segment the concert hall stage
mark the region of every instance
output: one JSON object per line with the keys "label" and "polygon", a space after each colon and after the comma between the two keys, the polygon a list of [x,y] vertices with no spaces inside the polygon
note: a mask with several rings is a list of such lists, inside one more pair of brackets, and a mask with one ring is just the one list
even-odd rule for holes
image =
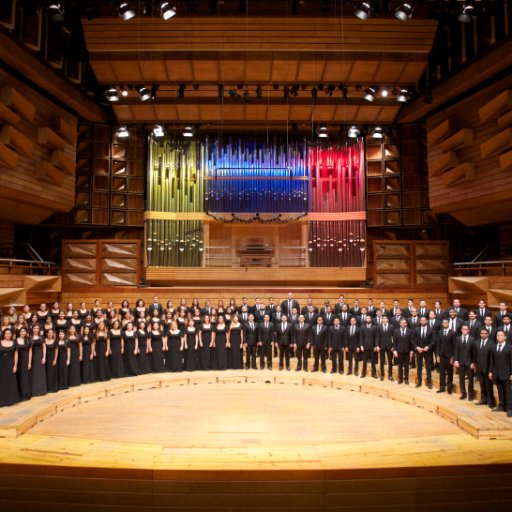
{"label": "concert hall stage", "polygon": [[352,376],[259,370],[222,372],[162,373],[84,385],[0,410],[0,466],[0,505],[3,510],[246,510],[307,511],[334,510],[426,510],[429,503],[436,502],[436,510],[462,510],[461,504],[478,506],[478,510],[506,510],[511,501],[512,451],[512,420],[466,401],[423,388]]}

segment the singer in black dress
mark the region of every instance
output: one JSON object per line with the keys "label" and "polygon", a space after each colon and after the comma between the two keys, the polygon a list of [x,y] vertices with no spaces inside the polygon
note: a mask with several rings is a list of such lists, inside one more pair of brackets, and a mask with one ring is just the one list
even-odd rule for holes
{"label": "singer in black dress", "polygon": [[60,390],[69,389],[69,376],[70,354],[70,349],[69,344],[66,338],[66,331],[59,331],[57,340],[58,352],[57,365],[58,389]]}
{"label": "singer in black dress", "polygon": [[147,374],[152,372],[151,363],[149,353],[150,345],[149,340],[149,336],[146,330],[146,325],[144,321],[139,323],[136,333],[138,343],[139,353],[138,358],[139,366],[139,370],[140,374]]}
{"label": "singer in black dress", "polygon": [[95,341],[89,326],[84,326],[81,342],[82,349],[81,370],[82,383],[90,383],[95,382],[95,375],[94,354],[96,342]]}
{"label": "singer in black dress", "polygon": [[150,355],[152,371],[158,373],[165,372],[164,353],[164,337],[160,329],[160,324],[155,321],[152,325],[152,329],[150,332]]}
{"label": "singer in black dress", "polygon": [[110,343],[106,326],[104,321],[100,320],[97,325],[95,342],[95,358],[96,380],[101,381],[106,381],[110,380],[109,358],[110,354]]}
{"label": "singer in black dress", "polygon": [[124,342],[123,340],[120,321],[117,318],[112,321],[112,327],[109,332],[110,346],[110,369],[112,378],[121,378],[125,376],[124,357],[123,359],[124,347]]}
{"label": "singer in black dress", "polygon": [[82,381],[81,372],[81,362],[83,358],[83,346],[75,325],[71,324],[68,331],[67,339],[70,350],[70,356],[69,375],[68,382],[70,387],[72,387],[80,385]]}
{"label": "singer in black dress", "polygon": [[57,344],[58,342],[53,329],[49,329],[46,333],[44,342],[46,349],[46,375],[47,391],[50,393],[58,391],[58,375],[57,370],[58,348]]}
{"label": "singer in black dress", "polygon": [[227,326],[224,320],[224,315],[219,315],[217,324],[214,331],[215,355],[215,363],[216,369],[221,370],[227,370],[227,359],[228,353],[226,345],[227,343]]}
{"label": "singer in black dress", "polygon": [[228,369],[243,369],[243,356],[242,358],[243,350],[242,351],[243,343],[243,336],[244,334],[242,325],[239,321],[238,315],[235,314],[232,319],[228,333],[228,343],[229,347],[228,360]]}
{"label": "singer in black dress", "polygon": [[16,341],[15,342],[12,330],[7,329],[2,334],[2,338],[0,342],[0,406],[9,406],[19,402],[19,395],[17,377],[16,375],[18,362],[18,355]]}
{"label": "singer in black dress", "polygon": [[58,338],[59,333],[62,332],[67,333],[67,332],[69,325],[69,320],[66,318],[65,311],[61,310],[57,319],[53,320],[53,318],[52,318],[55,331],[56,331],[56,335]]}
{"label": "singer in black dress", "polygon": [[30,370],[32,355],[32,351],[31,344],[26,327],[21,327],[16,340],[18,352],[18,356],[17,377],[20,400],[27,400],[31,397],[30,374]]}
{"label": "singer in black dress", "polygon": [[166,336],[167,340],[166,347],[165,364],[167,371],[174,372],[181,372],[183,369],[183,351],[184,347],[182,334],[177,325],[177,322],[173,320],[167,328]]}
{"label": "singer in black dress", "polygon": [[212,360],[214,352],[213,345],[213,325],[210,321],[210,316],[206,314],[199,329],[199,358],[198,356],[199,368],[202,370],[211,370],[212,366]]}
{"label": "singer in black dress", "polygon": [[122,334],[124,342],[124,354],[126,374],[129,375],[139,375],[139,362],[138,358],[139,352],[139,348],[137,336],[132,322],[126,323],[126,329]]}
{"label": "singer in black dress", "polygon": [[187,327],[183,336],[184,340],[184,371],[195,371],[198,365],[197,360],[198,336],[196,328],[194,326],[194,320],[190,317]]}
{"label": "singer in black dress", "polygon": [[40,332],[40,327],[38,323],[33,327],[30,341],[32,348],[32,355],[30,367],[31,373],[31,396],[33,397],[45,395],[47,393],[46,370],[45,366],[46,358],[46,346]]}

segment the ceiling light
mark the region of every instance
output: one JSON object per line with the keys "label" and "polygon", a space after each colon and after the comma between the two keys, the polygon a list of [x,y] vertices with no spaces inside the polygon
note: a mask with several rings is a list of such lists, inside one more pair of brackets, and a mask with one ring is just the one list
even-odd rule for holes
{"label": "ceiling light", "polygon": [[360,133],[361,133],[360,129],[355,126],[351,126],[348,131],[348,137],[351,138],[355,138],[359,137]]}
{"label": "ceiling light", "polygon": [[373,139],[383,139],[384,137],[384,131],[382,127],[377,126],[371,131],[371,135]]}
{"label": "ceiling light", "polygon": [[328,138],[329,134],[328,135],[328,130],[327,126],[323,125],[321,126],[320,126],[317,132],[318,137],[321,138]]}
{"label": "ceiling light", "polygon": [[403,103],[407,103],[409,100],[409,93],[407,89],[401,89],[396,98],[398,102]]}
{"label": "ceiling light", "polygon": [[458,21],[465,23],[469,23],[471,22],[471,18],[475,13],[475,9],[474,7],[471,3],[467,2],[462,6],[461,14],[458,17]]}
{"label": "ceiling light", "polygon": [[156,137],[162,137],[165,135],[165,131],[162,125],[158,124],[155,124],[153,128],[153,135]]}
{"label": "ceiling light", "polygon": [[63,21],[64,9],[61,2],[54,1],[50,1],[48,5],[47,10],[48,15],[52,18],[53,21]]}
{"label": "ceiling light", "polygon": [[146,87],[145,86],[141,86],[138,92],[140,100],[144,102],[149,100],[152,98],[152,94],[150,90]]}
{"label": "ceiling light", "polygon": [[119,127],[116,134],[118,138],[128,138],[130,134],[126,126],[127,125],[123,125]]}
{"label": "ceiling light", "polygon": [[371,14],[371,3],[368,1],[363,1],[358,4],[354,13],[355,16],[362,20],[365,20],[369,18]]}
{"label": "ceiling light", "polygon": [[408,2],[403,2],[403,3],[399,5],[396,9],[394,13],[394,17],[402,21],[407,21],[412,18],[412,13],[413,11],[412,4]]}
{"label": "ceiling light", "polygon": [[192,127],[193,126],[186,126],[184,129],[183,133],[183,137],[185,137],[190,138],[194,136],[194,131]]}
{"label": "ceiling light", "polygon": [[376,91],[374,87],[367,87],[363,92],[363,97],[366,101],[371,102],[373,102],[375,99],[375,95]]}
{"label": "ceiling light", "polygon": [[385,87],[381,89],[381,96],[384,97],[388,97],[389,93],[389,90]]}
{"label": "ceiling light", "polygon": [[119,90],[122,97],[128,97],[129,94],[127,88],[123,86],[121,86]]}
{"label": "ceiling light", "polygon": [[136,13],[132,6],[127,2],[123,1],[121,1],[119,5],[118,10],[119,17],[126,21],[135,17]]}
{"label": "ceiling light", "polygon": [[177,11],[176,12],[176,7],[172,6],[168,1],[163,0],[160,4],[160,10],[161,16],[164,20],[168,20],[176,15]]}
{"label": "ceiling light", "polygon": [[106,97],[109,102],[118,102],[120,99],[117,89],[114,87],[110,87],[106,92]]}

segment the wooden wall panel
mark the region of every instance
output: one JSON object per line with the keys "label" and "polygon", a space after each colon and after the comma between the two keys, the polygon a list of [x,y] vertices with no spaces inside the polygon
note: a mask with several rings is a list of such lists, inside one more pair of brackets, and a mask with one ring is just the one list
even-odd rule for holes
{"label": "wooden wall panel", "polygon": [[507,163],[506,153],[512,145],[511,124],[512,126],[512,78],[509,76],[429,118],[427,122],[430,199],[430,207],[437,213],[448,213],[466,225],[481,225],[493,222],[512,220],[512,189],[509,184],[512,177],[512,169]]}
{"label": "wooden wall panel", "polygon": [[[77,119],[4,71],[0,69],[0,126],[1,130],[0,163],[0,208],[3,220],[17,223],[38,224],[53,213],[70,211],[74,204]],[[59,127],[66,126],[66,139],[61,138],[59,132],[49,128],[51,126]],[[59,149],[58,155],[52,154],[57,140]],[[42,129],[46,137],[39,137]]]}

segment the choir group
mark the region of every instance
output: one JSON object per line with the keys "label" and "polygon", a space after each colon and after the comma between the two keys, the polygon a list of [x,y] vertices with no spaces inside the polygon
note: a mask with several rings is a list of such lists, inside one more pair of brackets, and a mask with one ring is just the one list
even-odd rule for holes
{"label": "choir group", "polygon": [[[393,365],[398,365],[398,384],[409,384],[409,366],[416,367],[416,387],[422,386],[424,372],[426,386],[432,389],[432,371],[440,371],[440,386],[438,392],[452,393],[454,372],[458,372],[461,399],[474,400],[474,379],[478,380],[481,392],[477,405],[487,405],[495,411],[503,411],[512,418],[512,314],[504,301],[493,315],[483,300],[473,309],[467,310],[456,298],[451,307],[444,309],[438,300],[431,309],[424,299],[417,306],[412,298],[404,308],[397,299],[389,309],[383,301],[377,306],[370,298],[364,307],[358,299],[350,306],[341,294],[335,305],[326,300],[320,309],[309,298],[303,308],[290,292],[287,298],[278,304],[271,296],[265,305],[258,297],[251,306],[245,296],[238,306],[232,298],[226,306],[221,299],[214,307],[209,300],[202,306],[196,298],[189,304],[184,298],[176,308],[170,300],[164,307],[156,296],[148,306],[140,298],[132,309],[125,299],[117,310],[111,300],[105,308],[98,299],[90,310],[84,302],[77,308],[70,304],[63,310],[57,301],[49,310],[45,303],[34,313],[27,304],[19,315],[12,306],[2,317],[0,348],[0,407],[81,384],[153,372],[272,368],[274,357],[280,370],[291,370],[291,359],[296,358],[295,371],[327,372],[327,360],[331,361],[329,372],[393,380]],[[494,395],[494,386],[499,394],[497,406]]]}

